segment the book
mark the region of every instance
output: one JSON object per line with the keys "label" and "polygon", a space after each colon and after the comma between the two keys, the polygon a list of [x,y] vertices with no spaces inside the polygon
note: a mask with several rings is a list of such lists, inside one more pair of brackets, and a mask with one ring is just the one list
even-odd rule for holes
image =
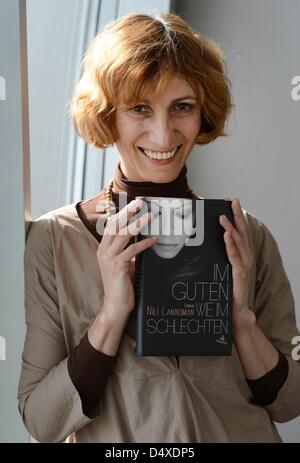
{"label": "book", "polygon": [[147,211],[151,211],[153,215],[152,220],[136,235],[135,242],[154,235],[158,237],[154,244],[136,256],[135,279],[136,338],[134,352],[135,356],[198,356],[230,356],[232,349],[232,267],[228,258],[223,235],[226,231],[219,222],[220,215],[225,214],[230,221],[234,223],[231,205],[232,201],[218,199],[147,197],[140,196],[143,200],[143,206],[135,218],[139,217]]}

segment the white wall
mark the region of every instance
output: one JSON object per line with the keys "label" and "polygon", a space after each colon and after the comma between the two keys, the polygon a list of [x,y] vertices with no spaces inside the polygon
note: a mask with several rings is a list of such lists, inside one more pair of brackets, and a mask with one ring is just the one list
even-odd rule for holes
{"label": "white wall", "polygon": [[20,36],[19,23],[19,0],[0,0],[0,74],[5,82],[5,94],[0,99],[0,192],[2,203],[0,238],[0,302],[0,350],[0,442],[24,442],[28,440],[17,407],[17,389],[20,370],[20,361],[25,333],[25,327],[23,301],[24,295],[23,251],[25,243],[24,207],[23,182],[23,156],[22,137],[26,138],[22,125],[21,100]]}
{"label": "white wall", "polygon": [[31,143],[31,166],[32,218],[34,219],[46,212],[72,202],[95,196],[110,179],[114,172],[118,154],[114,146],[102,150],[86,145],[76,134],[68,112],[68,104],[72,95],[74,85],[80,75],[80,64],[83,54],[97,31],[109,21],[133,11],[146,12],[156,9],[160,11],[169,11],[171,0],[150,0],[152,2],[136,0],[27,0],[28,46],[29,88],[30,129]]}
{"label": "white wall", "polygon": [[[24,276],[23,259],[25,243],[25,217],[28,222],[46,212],[66,204],[82,191],[74,189],[74,176],[75,166],[71,155],[74,148],[67,107],[82,56],[82,46],[92,33],[93,24],[103,24],[115,17],[133,10],[146,11],[149,7],[167,11],[169,7],[169,0],[154,0],[147,7],[146,2],[134,0],[71,0],[26,0],[21,0],[25,15],[27,11],[30,127],[30,167],[29,162],[29,143],[28,110],[25,103],[28,86],[26,78],[26,39],[24,35],[20,39],[19,10],[19,0],[0,0],[0,192],[4,210],[1,216],[0,243],[1,267],[0,290],[0,442],[28,442],[28,433],[22,423],[17,407],[17,389],[21,365],[21,356],[25,335],[24,290]],[[85,193],[91,196],[97,193],[101,186],[102,151],[88,148],[89,159]],[[107,176],[114,169],[111,163],[107,162]],[[78,164],[82,164],[82,156],[78,156]],[[77,170],[82,177],[82,168]],[[32,191],[30,199],[30,184]]]}
{"label": "white wall", "polygon": [[[300,100],[294,101],[291,96],[292,87],[291,83],[292,77],[300,75],[299,45],[300,41],[300,0],[292,0],[285,2],[278,0],[228,0],[224,1],[216,0],[176,0],[176,12],[182,15],[194,28],[218,42],[224,50],[230,77],[232,82],[232,90],[236,108],[230,120],[229,127],[230,138],[221,137],[209,145],[195,148],[188,162],[188,170],[191,187],[202,196],[209,198],[239,197],[242,207],[256,215],[269,227],[278,243],[285,267],[291,283],[296,303],[298,327],[300,326],[300,301],[299,270],[300,250],[299,241],[300,209],[299,205],[300,189],[299,177],[300,167],[300,142],[299,133],[300,111]],[[285,442],[300,442],[300,417],[288,423],[276,424]]]}
{"label": "white wall", "polygon": [[62,206],[69,202],[69,196],[72,189],[73,161],[72,130],[69,118],[67,105],[71,95],[75,78],[79,70],[79,64],[81,57],[81,46],[85,38],[90,11],[95,15],[98,0],[27,0],[28,60],[31,151],[32,218],[34,219],[46,212]]}

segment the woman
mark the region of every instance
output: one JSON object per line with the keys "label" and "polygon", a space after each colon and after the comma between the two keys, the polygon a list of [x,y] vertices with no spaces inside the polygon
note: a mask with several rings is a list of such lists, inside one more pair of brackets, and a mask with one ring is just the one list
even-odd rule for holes
{"label": "woman", "polygon": [[294,300],[276,242],[267,227],[252,214],[242,209],[238,201],[233,201],[234,225],[220,216],[226,249],[233,273],[233,321],[234,349],[231,357],[134,357],[134,258],[156,242],[153,236],[134,244],[134,236],[152,219],[148,214],[127,226],[143,203],[134,200],[135,196],[196,197],[187,182],[185,164],[194,144],[205,144],[224,134],[224,125],[232,107],[229,83],[225,73],[222,53],[216,44],[193,31],[181,18],[173,14],[154,16],[133,14],[109,24],[92,41],[83,62],[84,72],[75,90],[71,110],[76,129],[87,142],[99,148],[115,143],[120,155],[113,181],[94,198],[51,211],[33,222],[28,237],[25,254],[26,316],[27,327],[19,389],[19,409],[29,433],[40,442],[61,442],[70,435],[79,442],[281,442],[274,423],[288,421],[299,415],[300,365],[291,357],[291,340],[299,334],[295,322]]}

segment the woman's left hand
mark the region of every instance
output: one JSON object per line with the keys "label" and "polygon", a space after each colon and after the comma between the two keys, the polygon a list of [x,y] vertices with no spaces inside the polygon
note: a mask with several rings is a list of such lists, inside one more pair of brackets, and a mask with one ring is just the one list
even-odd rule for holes
{"label": "woman's left hand", "polygon": [[[219,219],[220,223],[223,227],[225,229],[224,238],[228,258],[232,266],[233,288],[233,302],[232,315],[233,325],[238,324],[240,320],[243,320],[245,314],[249,314],[248,298],[250,286],[251,269],[254,259],[249,245],[244,216],[238,199],[234,199],[232,202],[232,207],[234,218],[234,225],[225,216],[221,215]],[[231,198],[224,198],[227,200]]]}

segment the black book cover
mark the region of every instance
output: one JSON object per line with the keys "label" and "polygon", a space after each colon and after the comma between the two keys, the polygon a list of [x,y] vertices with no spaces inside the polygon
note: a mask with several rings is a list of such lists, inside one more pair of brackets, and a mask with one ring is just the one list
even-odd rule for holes
{"label": "black book cover", "polygon": [[154,218],[145,226],[136,237],[136,242],[152,235],[159,236],[156,243],[136,256],[135,284],[136,304],[136,331],[135,356],[171,356],[180,355],[231,356],[232,341],[232,267],[228,259],[223,235],[225,231],[219,221],[220,214],[224,214],[234,224],[231,201],[220,199],[142,197],[144,206],[134,219],[151,210]]}

